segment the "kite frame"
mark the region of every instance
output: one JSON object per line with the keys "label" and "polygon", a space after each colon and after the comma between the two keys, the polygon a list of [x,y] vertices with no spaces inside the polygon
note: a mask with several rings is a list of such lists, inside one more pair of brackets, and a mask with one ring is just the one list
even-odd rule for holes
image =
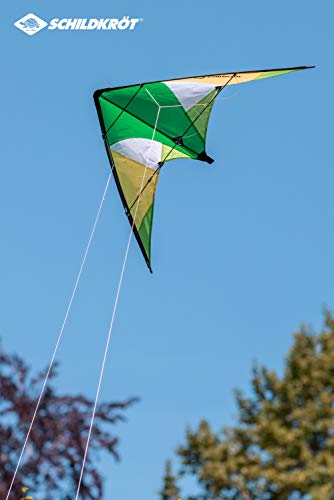
{"label": "kite frame", "polygon": [[[121,200],[131,227],[149,270],[153,273],[150,261],[143,244],[130,211],[131,207],[129,207],[126,200],[119,180],[110,148],[107,139],[107,134],[118,118],[118,116],[107,132],[104,123],[99,98],[105,92],[127,88],[139,85],[139,89],[147,84],[156,83],[163,81],[172,81],[185,80],[195,78],[200,78],[211,77],[219,75],[223,75],[230,78],[227,83],[221,85],[217,85],[217,89],[221,89],[217,93],[213,100],[213,103],[219,94],[237,74],[244,74],[260,72],[263,73],[277,71],[288,71],[310,69],[315,68],[315,66],[297,66],[299,67],[277,68],[261,70],[252,70],[222,73],[218,73],[207,75],[202,75],[185,77],[181,77],[165,80],[158,80],[145,82],[122,86],[111,87],[95,90],[93,96],[95,105],[98,116],[103,139],[107,153],[110,165]],[[132,100],[132,98],[122,110],[121,114],[126,111],[126,109]]]}

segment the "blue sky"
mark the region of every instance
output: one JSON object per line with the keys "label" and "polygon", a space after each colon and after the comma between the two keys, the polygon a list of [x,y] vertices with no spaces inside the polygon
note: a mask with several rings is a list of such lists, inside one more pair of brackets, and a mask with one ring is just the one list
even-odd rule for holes
{"label": "blue sky", "polygon": [[[251,367],[255,359],[280,371],[294,332],[302,322],[321,327],[323,306],[334,307],[333,160],[333,102],[332,93],[333,7],[328,0],[319,5],[311,1],[279,2],[256,1],[214,2],[166,2],[163,7],[151,1],[95,1],[8,3],[2,8],[1,113],[0,225],[1,231],[0,285],[0,334],[6,348],[24,356],[37,370],[46,364],[50,357],[109,170],[92,97],[94,89],[203,73],[315,64],[318,69],[232,88],[215,105],[208,133],[207,153],[216,159],[212,166],[188,160],[173,161],[161,173],[156,201],[152,255],[154,274],[150,275],[134,241],[131,247],[100,398],[119,400],[135,394],[142,401],[128,412],[128,423],[119,425],[121,464],[105,458],[101,466],[107,479],[106,499],[156,499],[164,462],[182,440],[187,425],[194,425],[205,416],[216,430],[235,421],[234,387],[247,390]],[[109,321],[129,229],[116,189],[111,185],[59,353],[61,372],[57,385],[61,391],[94,395]],[[141,17],[144,21],[132,32],[79,32],[43,31],[30,38],[11,24],[30,11],[47,21],[55,17]]]}

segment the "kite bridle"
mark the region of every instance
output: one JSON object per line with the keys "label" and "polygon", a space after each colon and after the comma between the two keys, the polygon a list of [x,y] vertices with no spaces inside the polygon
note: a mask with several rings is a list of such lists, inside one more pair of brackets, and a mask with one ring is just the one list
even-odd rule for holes
{"label": "kite bridle", "polygon": [[[175,144],[166,155],[163,160],[159,162],[157,168],[148,180],[131,205],[127,210],[126,208],[126,214],[129,215],[130,211],[134,206],[154,177],[157,176],[160,171],[169,157],[176,147],[178,145],[182,145],[183,139],[184,137],[200,117],[205,111],[215,100],[218,96],[232,80],[236,76],[235,72],[228,81],[222,86],[216,87],[216,93],[210,100],[203,108],[199,114],[191,122],[182,135],[175,139],[174,140]],[[213,160],[209,157],[208,157],[204,151],[201,155],[205,155],[203,160],[213,164]],[[133,100],[131,99],[128,104]],[[201,159],[199,154],[199,158],[197,159]]]}

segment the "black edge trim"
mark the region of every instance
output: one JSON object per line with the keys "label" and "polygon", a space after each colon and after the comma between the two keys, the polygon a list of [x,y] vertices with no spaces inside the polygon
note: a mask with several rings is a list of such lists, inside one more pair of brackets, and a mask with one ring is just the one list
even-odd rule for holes
{"label": "black edge trim", "polygon": [[99,101],[99,97],[105,90],[98,90],[94,92],[93,96],[96,108],[103,137],[105,146],[107,153],[110,165],[120,197],[122,201],[123,206],[131,227],[133,226],[133,232],[144,258],[148,268],[152,274],[153,272],[151,266],[150,260],[148,256],[140,238],[139,233],[137,229],[135,224],[133,224],[133,219],[129,210],[123,191],[121,187],[112,156],[107,140],[106,136],[106,132],[103,121],[103,118]]}

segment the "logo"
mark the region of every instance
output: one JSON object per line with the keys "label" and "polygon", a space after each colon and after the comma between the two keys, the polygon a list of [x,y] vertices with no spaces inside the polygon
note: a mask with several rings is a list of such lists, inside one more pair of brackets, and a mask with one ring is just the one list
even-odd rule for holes
{"label": "logo", "polygon": [[35,34],[44,28],[49,24],[37,16],[31,13],[25,16],[14,23],[14,26],[21,30],[30,36]]}
{"label": "logo", "polygon": [[28,14],[14,23],[14,26],[29,35],[33,35],[44,28],[48,26],[48,30],[76,30],[86,30],[90,31],[95,30],[111,30],[116,31],[134,30],[138,23],[144,19],[140,18],[131,18],[127,15],[120,19],[116,18],[55,18],[51,19],[49,23],[46,22],[34,14]]}

